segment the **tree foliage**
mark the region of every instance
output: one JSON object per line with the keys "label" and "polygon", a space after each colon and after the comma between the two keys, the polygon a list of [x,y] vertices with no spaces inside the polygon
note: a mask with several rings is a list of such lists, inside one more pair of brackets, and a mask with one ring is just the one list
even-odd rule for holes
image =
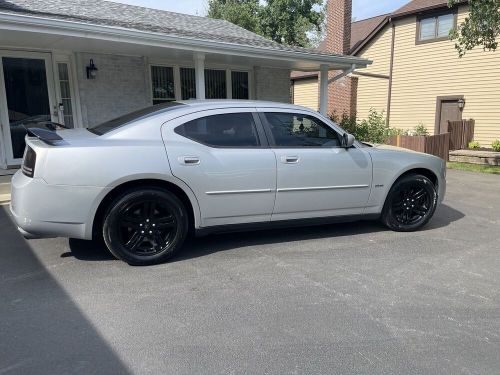
{"label": "tree foliage", "polygon": [[279,43],[307,47],[311,45],[310,37],[321,30],[324,18],[323,0],[268,0],[262,3],[257,0],[208,0],[208,17],[224,19]]}
{"label": "tree foliage", "polygon": [[[498,38],[500,35],[500,0],[469,0],[469,14],[464,21],[454,30],[450,34],[451,38],[456,41],[455,46],[458,51],[460,57],[464,56],[467,52],[477,46],[482,46],[485,51],[493,51],[497,49],[498,45]],[[458,0],[449,0],[448,5],[451,7],[456,5],[462,1]]]}

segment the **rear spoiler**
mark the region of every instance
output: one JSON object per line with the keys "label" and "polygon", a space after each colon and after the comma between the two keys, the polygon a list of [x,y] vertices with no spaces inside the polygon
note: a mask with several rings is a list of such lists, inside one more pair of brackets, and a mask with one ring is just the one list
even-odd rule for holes
{"label": "rear spoiler", "polygon": [[33,136],[50,145],[58,145],[63,139],[63,138],[59,136],[56,132],[51,130],[39,128],[26,128],[28,136]]}

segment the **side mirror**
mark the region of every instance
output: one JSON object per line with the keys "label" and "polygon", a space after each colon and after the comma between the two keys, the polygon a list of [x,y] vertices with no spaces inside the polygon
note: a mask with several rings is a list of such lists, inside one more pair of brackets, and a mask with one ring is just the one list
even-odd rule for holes
{"label": "side mirror", "polygon": [[346,148],[350,148],[353,146],[355,139],[356,138],[352,135],[344,132],[343,137],[342,147]]}

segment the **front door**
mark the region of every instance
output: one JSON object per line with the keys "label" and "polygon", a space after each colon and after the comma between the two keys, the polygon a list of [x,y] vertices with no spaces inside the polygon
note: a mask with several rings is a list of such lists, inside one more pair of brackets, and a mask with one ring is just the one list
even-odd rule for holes
{"label": "front door", "polygon": [[2,148],[8,165],[15,165],[20,164],[25,146],[24,140],[26,133],[25,126],[31,126],[40,121],[57,121],[57,112],[54,113],[55,104],[52,71],[51,59],[49,54],[41,53],[5,51],[0,50],[0,121],[2,128]]}
{"label": "front door", "polygon": [[210,226],[270,221],[276,192],[276,160],[273,151],[267,147],[265,136],[257,118],[255,111],[250,108],[236,109],[203,111],[178,118],[168,122],[162,127],[162,135],[166,145],[169,162],[173,175],[185,182],[192,190],[196,196],[200,207],[202,226]]}
{"label": "front door", "polygon": [[437,132],[439,134],[448,133],[448,121],[453,121],[462,120],[462,113],[459,107],[459,98],[456,99],[444,99],[439,101],[440,105],[438,107],[440,110],[439,122]]}
{"label": "front door", "polygon": [[371,190],[372,176],[372,165],[370,156],[361,149],[355,147],[348,149],[341,147],[340,133],[319,118],[307,112],[291,113],[287,111],[272,111],[262,110],[262,118],[271,139],[272,148],[275,153],[277,161],[277,190],[275,206],[272,217],[273,221],[293,219],[363,214]]}

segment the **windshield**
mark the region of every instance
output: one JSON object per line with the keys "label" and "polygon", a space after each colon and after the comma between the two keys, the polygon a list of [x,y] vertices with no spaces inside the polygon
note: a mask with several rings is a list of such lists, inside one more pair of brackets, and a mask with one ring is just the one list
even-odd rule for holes
{"label": "windshield", "polygon": [[98,135],[102,135],[132,122],[149,117],[155,115],[159,113],[166,112],[180,106],[185,105],[177,102],[169,102],[156,105],[141,109],[114,119],[95,126],[88,129],[91,132]]}

